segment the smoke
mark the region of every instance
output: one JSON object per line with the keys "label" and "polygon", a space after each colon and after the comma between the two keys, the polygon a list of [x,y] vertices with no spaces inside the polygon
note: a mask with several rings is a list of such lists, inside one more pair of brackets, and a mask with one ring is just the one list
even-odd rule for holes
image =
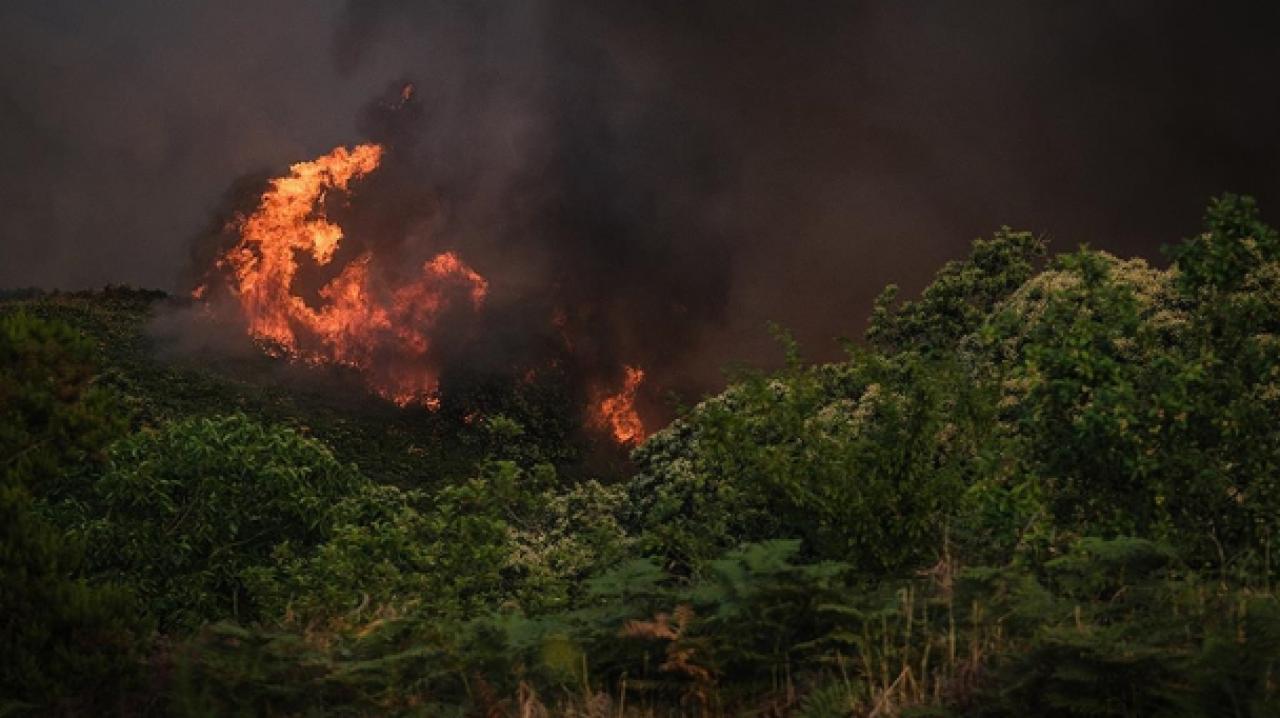
{"label": "smoke", "polygon": [[[583,362],[597,367],[645,364],[656,387],[706,387],[726,361],[775,356],[764,325],[771,319],[791,328],[814,357],[834,355],[834,335],[857,336],[875,293],[889,281],[917,290],[942,261],[962,255],[970,240],[1006,223],[1050,234],[1059,250],[1081,243],[1155,258],[1159,246],[1195,231],[1206,198],[1226,190],[1258,195],[1266,211],[1280,214],[1280,95],[1270,91],[1272,69],[1280,66],[1280,9],[1263,4],[1239,9],[1188,2],[821,2],[550,0],[154,3],[122,0],[109,11],[69,2],[8,2],[0,12],[0,284],[93,285],[118,280],[177,289],[191,236],[235,177],[270,174],[336,146],[371,138],[392,147],[386,165],[361,185],[342,221],[353,247],[375,243],[410,262],[453,248],[490,280],[493,293],[481,356],[498,363],[539,350],[548,314],[564,308]],[[391,110],[401,80],[417,86],[412,109]]]}

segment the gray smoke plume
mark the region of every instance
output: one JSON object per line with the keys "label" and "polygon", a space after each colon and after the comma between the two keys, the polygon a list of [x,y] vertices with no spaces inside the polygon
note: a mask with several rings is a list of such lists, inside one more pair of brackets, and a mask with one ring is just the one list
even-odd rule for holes
{"label": "gray smoke plume", "polygon": [[[1048,233],[1061,250],[1079,243],[1155,257],[1159,246],[1193,232],[1207,197],[1226,190],[1255,194],[1273,217],[1280,206],[1280,94],[1270,90],[1280,59],[1280,8],[1181,2],[823,2],[555,0],[388,0],[174,3],[13,0],[0,13],[0,285],[86,286],[118,281],[176,289],[195,234],[235,177],[267,175],[339,145],[374,138],[397,147],[394,160],[362,187],[348,218],[351,241],[390,243],[408,256],[455,248],[492,281],[496,300],[487,339],[494,358],[531,351],[549,309],[570,306],[590,365],[647,362],[660,386],[706,386],[725,361],[773,356],[766,320],[789,326],[815,356],[831,356],[834,335],[857,336],[873,296],[889,281],[916,290],[943,260],[962,255],[969,241],[1005,223]],[[415,82],[416,115],[383,111],[401,78]]]}

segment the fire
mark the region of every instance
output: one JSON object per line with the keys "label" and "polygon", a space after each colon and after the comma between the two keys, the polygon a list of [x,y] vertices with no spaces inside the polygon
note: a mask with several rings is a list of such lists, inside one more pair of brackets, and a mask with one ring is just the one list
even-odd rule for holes
{"label": "fire", "polygon": [[[432,410],[440,407],[439,378],[442,319],[459,311],[482,312],[489,292],[489,282],[453,251],[440,252],[406,274],[398,258],[344,246],[344,229],[326,215],[329,199],[350,194],[353,183],[376,171],[384,158],[384,147],[373,143],[335,149],[315,159],[292,165],[288,174],[271,180],[250,214],[236,218],[226,227],[237,239],[191,293],[211,312],[226,297],[244,319],[248,333],[270,353],[304,363],[341,365],[358,369],[373,392],[402,405],[420,405]],[[646,374],[639,367],[625,366],[623,386],[595,391],[588,410],[591,426],[610,434],[620,446],[639,444],[648,435],[634,405]],[[561,306],[552,311],[549,328],[561,336],[564,351],[574,352],[570,314]],[[535,382],[539,369],[527,369],[522,376],[526,386]],[[413,86],[405,85],[400,95],[401,104],[412,98]],[[482,415],[474,411],[464,416],[465,423],[477,422]]]}
{"label": "fire", "polygon": [[[431,409],[438,405],[438,378],[432,360],[432,330],[457,296],[466,296],[475,311],[483,306],[488,290],[488,282],[450,251],[424,262],[416,276],[398,286],[375,274],[374,257],[367,252],[347,262],[317,293],[322,302],[315,308],[295,291],[300,255],[308,255],[321,267],[332,263],[344,236],[342,228],[324,216],[323,203],[329,192],[347,192],[352,182],[378,169],[384,150],[377,144],[363,144],[349,150],[341,146],[315,160],[293,164],[289,175],[271,180],[253,213],[239,223],[239,242],[218,261],[252,335],[276,351],[297,360],[353,366],[363,371],[374,391],[400,404],[420,403]],[[208,293],[202,284],[192,296],[198,300]]]}
{"label": "fire", "polygon": [[624,445],[637,445],[646,438],[646,431],[635,408],[636,394],[645,377],[645,372],[638,367],[626,366],[624,384],[618,393],[607,396],[600,400],[591,419],[592,425],[610,432],[617,443]]}

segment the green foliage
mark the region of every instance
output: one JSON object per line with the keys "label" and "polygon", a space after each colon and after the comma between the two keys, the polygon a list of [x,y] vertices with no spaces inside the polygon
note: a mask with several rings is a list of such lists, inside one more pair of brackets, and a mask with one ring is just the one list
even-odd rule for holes
{"label": "green foliage", "polygon": [[590,481],[564,490],[556,489],[554,472],[543,464],[526,471],[509,462],[488,462],[472,480],[443,488],[432,496],[385,487],[370,488],[335,505],[329,537],[313,551],[301,551],[292,543],[275,548],[271,565],[260,565],[245,572],[250,593],[268,616],[290,615],[301,622],[322,619],[361,622],[392,606],[400,611],[408,607],[440,617],[474,615],[500,605],[512,610],[538,611],[568,607],[581,593],[574,589],[584,577],[626,555],[627,540],[614,517],[622,493]]}
{"label": "green foliage", "polygon": [[89,565],[97,574],[117,578],[134,586],[164,628],[191,627],[226,615],[253,620],[258,614],[244,586],[244,571],[268,562],[287,547],[306,550],[324,541],[334,531],[334,506],[371,486],[351,467],[340,464],[326,447],[291,430],[264,426],[238,414],[214,419],[192,419],[137,433],[113,446],[106,471],[83,489],[83,532],[89,543]]}
{"label": "green foliage", "polygon": [[[1210,205],[1204,232],[1173,249],[1168,270],[1084,248],[1041,264],[1043,241],[1006,228],[942,269],[918,299],[897,304],[891,287],[877,303],[864,346],[839,363],[810,367],[786,332],[774,327],[788,361],[778,373],[744,373],[634,451],[634,475],[612,486],[580,479],[572,402],[551,383],[517,389],[482,373],[449,377],[451,396],[438,414],[347,412],[295,388],[275,394],[155,360],[136,340],[136,328],[155,299],[118,291],[91,302],[55,295],[15,300],[34,311],[74,316],[103,341],[91,350],[115,359],[115,371],[99,379],[126,393],[147,427],[115,445],[107,468],[94,467],[99,408],[60,430],[35,409],[1,427],[4,438],[69,437],[55,455],[32,454],[10,504],[26,537],[48,517],[90,540],[93,569],[135,586],[174,642],[163,700],[175,714],[662,715],[1275,715],[1280,658],[1280,618],[1273,547],[1280,520],[1280,240],[1249,199],[1226,196]],[[60,358],[32,353],[30,376],[3,386],[37,386]],[[247,408],[255,417],[206,418],[225,404]],[[369,462],[374,483],[347,466],[350,457]],[[62,378],[29,393],[46,404]],[[271,422],[312,427],[320,442]],[[63,403],[87,407],[91,391]]]}
{"label": "green foliage", "polygon": [[178,706],[200,705],[204,711],[397,713],[461,714],[488,711],[537,695],[565,715],[613,700],[622,689],[634,706],[668,706],[672,715],[706,712],[733,716],[765,704],[796,707],[801,715],[1101,715],[1266,715],[1279,698],[1273,676],[1280,665],[1280,609],[1274,596],[1227,588],[1189,572],[1169,548],[1141,539],[1084,540],[1044,566],[942,567],[935,574],[876,591],[856,580],[845,565],[798,561],[798,543],[781,541],[746,546],[719,557],[706,578],[686,584],[647,561],[632,561],[589,581],[588,601],[580,608],[533,617],[508,613],[453,620],[410,614],[319,637],[218,625],[182,649]]}
{"label": "green foliage", "polygon": [[96,375],[88,342],[65,324],[40,320],[24,314],[0,317],[1,344],[0,365],[4,370],[0,387],[4,421],[0,428],[0,444],[5,450],[4,470],[7,476],[24,477],[28,482],[53,480],[64,468],[87,462],[123,428],[111,395],[93,385]]}
{"label": "green foliage", "polygon": [[686,598],[703,618],[696,630],[710,636],[708,651],[716,657],[716,670],[737,680],[764,680],[804,654],[807,644],[824,636],[830,630],[828,607],[842,600],[850,589],[848,581],[849,566],[837,562],[797,563],[800,541],[776,541],[747,545],[709,563],[705,577],[690,588]]}
{"label": "green foliage", "polygon": [[1179,286],[1191,292],[1205,292],[1230,291],[1240,287],[1246,277],[1259,266],[1280,260],[1280,234],[1263,222],[1253,198],[1227,194],[1211,201],[1204,220],[1205,232],[1167,250],[1177,266]]}
{"label": "green foliage", "polygon": [[932,558],[945,530],[945,507],[958,501],[971,463],[973,433],[952,420],[955,413],[980,413],[985,397],[970,390],[955,364],[908,354],[887,358],[858,353],[847,364],[794,370],[776,377],[750,376],[721,397],[703,403],[683,419],[657,434],[633,454],[638,470],[630,485],[629,520],[647,549],[692,566],[742,542],[800,536],[809,554],[847,561],[866,571],[899,571]]}
{"label": "green foliage", "polygon": [[[1111,277],[1117,270],[1105,255],[1084,251],[1059,258],[1053,271],[1072,280],[1064,288],[1046,295],[1035,324],[1020,329],[1020,357],[1008,370],[1006,385],[1011,389],[1002,417],[1025,470],[1043,484],[1049,510],[1058,523],[1106,533],[1147,531],[1168,516],[1163,511],[1160,483],[1142,479],[1158,472],[1161,457],[1153,454],[1148,419],[1179,411],[1167,381],[1164,358],[1151,356],[1160,339],[1142,323],[1140,303],[1131,284]],[[1022,321],[1005,313],[996,322]]]}
{"label": "green foliage", "polygon": [[35,498],[64,472],[98,460],[104,442],[121,429],[109,395],[93,386],[95,376],[85,341],[65,325],[18,314],[0,318],[0,657],[0,713],[24,705],[30,708],[79,698],[105,702],[135,671],[139,625],[134,617],[131,596],[117,586],[89,583],[81,576],[82,544],[66,538],[60,528],[47,522],[39,512]]}
{"label": "green foliage", "polygon": [[[1222,570],[1256,570],[1276,529],[1277,496],[1273,477],[1280,464],[1280,436],[1269,419],[1280,407],[1280,349],[1272,337],[1276,327],[1278,262],[1244,267],[1238,290],[1188,300],[1179,285],[1180,265],[1161,273],[1138,261],[1122,262],[1102,253],[1084,251],[1059,258],[1052,267],[1017,291],[962,347],[985,379],[1001,391],[998,438],[987,451],[999,459],[970,492],[978,505],[1002,509],[1011,522],[985,532],[986,539],[1035,527],[1078,535],[1142,534],[1175,540],[1190,560]],[[1221,241],[1212,231],[1204,241]]]}
{"label": "green foliage", "polygon": [[975,239],[970,256],[966,260],[948,262],[917,300],[905,302],[895,310],[893,304],[897,296],[897,288],[891,285],[877,298],[867,333],[867,340],[877,349],[887,352],[915,350],[927,353],[945,352],[982,323],[996,306],[1033,276],[1037,260],[1045,254],[1046,242],[1027,232],[1016,232],[1005,226],[989,240]]}
{"label": "green foliage", "polygon": [[263,618],[292,622],[333,620],[362,621],[391,605],[408,605],[434,593],[430,571],[432,556],[423,541],[427,534],[424,516],[414,507],[422,500],[418,494],[386,486],[370,486],[334,504],[330,518],[331,526],[323,543],[311,547],[287,541],[273,547],[269,561],[246,568],[240,573],[246,590]]}
{"label": "green foliage", "polygon": [[996,603],[1001,609],[1033,619],[1017,629],[1018,650],[1005,652],[991,663],[992,676],[975,703],[979,715],[1126,716],[1274,715],[1270,708],[1280,698],[1272,676],[1280,664],[1280,608],[1274,596],[1231,590],[1203,581],[1184,567],[1167,547],[1140,539],[1094,540],[1083,540],[1066,555],[1047,564],[1044,577],[1036,580],[1036,591],[1017,592]]}
{"label": "green foliage", "polygon": [[[726,555],[708,581],[686,587],[648,561],[631,561],[590,579],[582,607],[533,617],[507,612],[454,621],[434,614],[410,615],[335,634],[307,646],[297,635],[224,626],[207,631],[185,650],[180,669],[185,681],[178,696],[182,706],[199,704],[219,712],[247,707],[237,701],[249,696],[255,712],[270,704],[282,711],[316,710],[333,700],[355,711],[408,711],[409,706],[458,706],[458,710],[480,710],[495,696],[512,695],[523,685],[538,685],[545,696],[567,701],[596,685],[624,680],[641,700],[688,698],[724,677],[733,691],[747,694],[755,682],[783,669],[796,639],[812,639],[822,618],[812,609],[836,591],[842,566],[792,564],[798,545],[794,542],[773,542]],[[270,691],[279,682],[287,691]]]}
{"label": "green foliage", "polygon": [[[0,315],[19,312],[68,323],[85,336],[95,362],[102,368],[97,382],[122,398],[137,428],[197,417],[212,417],[240,411],[263,423],[290,426],[326,443],[342,463],[356,463],[365,475],[380,483],[431,490],[446,482],[467,478],[477,462],[491,455],[531,464],[541,460],[572,467],[581,448],[565,435],[575,416],[562,410],[567,399],[552,374],[530,385],[495,384],[470,377],[443,377],[448,389],[441,410],[403,409],[365,391],[361,378],[348,368],[313,368],[305,372],[288,371],[279,360],[261,353],[250,341],[193,322],[194,306],[158,292],[109,287],[99,292],[24,294],[0,302]],[[463,418],[478,413],[486,418],[502,415],[517,433],[493,432],[485,422],[464,423]]]}

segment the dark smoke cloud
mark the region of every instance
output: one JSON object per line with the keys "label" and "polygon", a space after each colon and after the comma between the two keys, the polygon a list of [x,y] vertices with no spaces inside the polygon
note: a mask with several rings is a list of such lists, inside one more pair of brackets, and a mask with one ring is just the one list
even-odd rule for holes
{"label": "dark smoke cloud", "polygon": [[[1280,94],[1271,90],[1280,60],[1277,7],[1171,2],[817,2],[557,0],[150,3],[132,0],[94,10],[92,3],[15,2],[0,8],[1,284],[87,285],[116,280],[172,287],[194,233],[232,179],[369,137],[404,149],[363,191],[404,209],[353,217],[349,235],[391,241],[408,254],[458,247],[490,279],[513,328],[561,299],[576,309],[584,341],[596,339],[601,360],[642,360],[658,367],[664,385],[707,382],[726,360],[772,356],[764,321],[781,321],[820,357],[833,353],[832,335],[857,335],[872,298],[887,281],[918,289],[941,261],[963,254],[969,240],[1005,223],[1049,233],[1061,250],[1083,242],[1126,254],[1157,256],[1159,246],[1195,231],[1205,199],[1226,190],[1256,194],[1273,217],[1280,215]],[[388,115],[367,102],[401,77],[416,82],[419,115]],[[525,331],[494,329],[495,357],[533,341]]]}
{"label": "dark smoke cloud", "polygon": [[80,288],[120,282],[173,289],[188,253],[188,239],[205,224],[210,210],[233,178],[251,171],[274,169],[345,140],[354,132],[354,110],[369,97],[368,77],[335,78],[327,56],[341,3],[306,0],[187,2],[123,0],[101,3],[72,0],[14,0],[0,3],[0,284]]}

